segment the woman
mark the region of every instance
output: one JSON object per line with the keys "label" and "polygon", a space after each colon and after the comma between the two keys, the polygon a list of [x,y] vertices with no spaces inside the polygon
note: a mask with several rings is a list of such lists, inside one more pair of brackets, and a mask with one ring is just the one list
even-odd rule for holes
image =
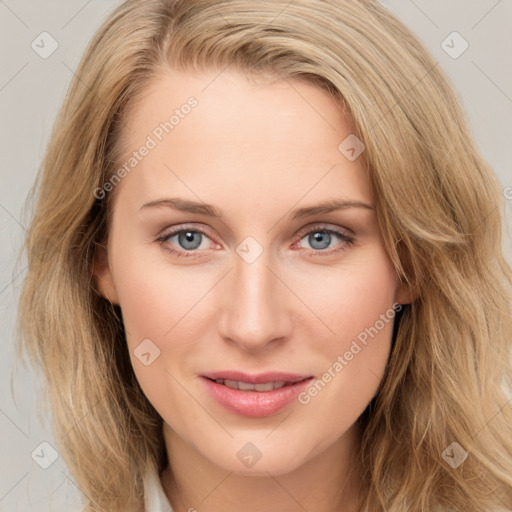
{"label": "woman", "polygon": [[455,95],[437,64],[409,30],[379,4],[369,0],[251,0],[128,0],[117,8],[99,30],[85,53],[55,126],[42,167],[35,215],[26,240],[30,266],[20,304],[20,330],[27,350],[45,371],[60,448],[86,500],[85,510],[207,511],[264,510],[367,511],[500,510],[512,507],[512,415],[505,390],[511,386],[511,270],[501,251],[502,194],[495,176],[478,151]]}

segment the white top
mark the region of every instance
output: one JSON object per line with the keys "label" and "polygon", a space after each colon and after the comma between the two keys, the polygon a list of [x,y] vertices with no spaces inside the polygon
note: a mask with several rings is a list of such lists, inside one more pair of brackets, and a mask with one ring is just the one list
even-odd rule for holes
{"label": "white top", "polygon": [[174,512],[164,492],[159,476],[156,471],[146,473],[144,480],[144,487],[145,505],[144,512]]}

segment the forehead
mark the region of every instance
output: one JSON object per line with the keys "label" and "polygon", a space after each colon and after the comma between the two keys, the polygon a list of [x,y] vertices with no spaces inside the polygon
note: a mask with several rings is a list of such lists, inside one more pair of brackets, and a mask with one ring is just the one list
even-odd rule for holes
{"label": "forehead", "polygon": [[344,192],[368,197],[370,193],[362,158],[351,162],[339,149],[339,144],[354,132],[354,125],[337,100],[328,91],[302,79],[283,79],[228,70],[185,72],[167,69],[152,80],[128,112],[122,138],[124,150],[119,164],[127,163],[133,153],[144,145],[152,148],[136,164],[128,179],[141,193],[154,194],[167,185],[192,186],[198,192],[211,190],[223,182],[228,188],[238,184],[240,194],[262,191],[269,193],[279,187],[281,194],[305,194],[305,187],[326,190],[342,187]]}

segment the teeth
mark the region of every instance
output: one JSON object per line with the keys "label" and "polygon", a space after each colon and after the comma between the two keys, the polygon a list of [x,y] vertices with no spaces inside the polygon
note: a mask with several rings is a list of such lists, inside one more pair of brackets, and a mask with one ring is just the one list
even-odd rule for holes
{"label": "teeth", "polygon": [[218,379],[220,380],[216,380],[217,383],[222,384],[230,388],[235,389],[246,391],[253,391],[266,392],[271,391],[275,389],[279,389],[283,387],[288,383],[284,382],[273,382],[254,384],[244,382],[240,381],[230,380],[222,380]]}
{"label": "teeth", "polygon": [[[234,382],[237,389],[242,390],[252,390],[256,389],[259,391],[261,391],[261,389],[257,389],[254,384],[247,383],[240,381],[232,381],[230,382]],[[271,390],[272,389],[268,389],[267,391]]]}
{"label": "teeth", "polygon": [[254,386],[256,390],[261,392],[270,391],[274,389],[274,384],[271,382],[267,383],[261,383],[257,384]]}

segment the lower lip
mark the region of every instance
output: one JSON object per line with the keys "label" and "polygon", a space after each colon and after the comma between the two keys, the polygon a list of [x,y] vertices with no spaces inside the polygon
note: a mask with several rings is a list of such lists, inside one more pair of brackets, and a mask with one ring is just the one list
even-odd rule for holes
{"label": "lower lip", "polygon": [[211,395],[217,402],[228,410],[237,414],[248,417],[264,417],[272,415],[280,411],[296,399],[299,394],[309,385],[313,377],[297,383],[267,392],[251,391],[245,391],[233,389],[204,377],[201,377]]}

